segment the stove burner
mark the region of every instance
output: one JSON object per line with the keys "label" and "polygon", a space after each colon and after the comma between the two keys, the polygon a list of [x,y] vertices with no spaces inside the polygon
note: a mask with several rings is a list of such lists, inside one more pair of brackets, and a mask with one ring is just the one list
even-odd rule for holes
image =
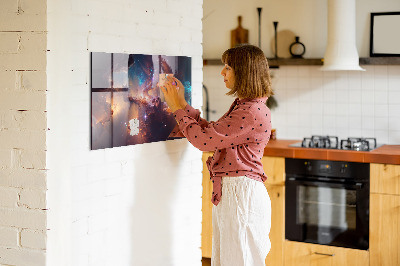
{"label": "stove burner", "polygon": [[320,136],[314,135],[310,138],[304,138],[302,142],[301,147],[316,148],[325,148],[338,149],[338,137],[334,136]]}
{"label": "stove burner", "polygon": [[348,150],[364,151],[368,151],[372,149],[375,149],[377,146],[376,138],[347,138],[349,139],[345,139],[341,140],[341,149]]}
{"label": "stove burner", "polygon": [[368,138],[354,137],[350,137],[346,139],[342,139],[340,142],[340,147],[339,144],[338,137],[334,136],[322,136],[314,135],[310,138],[304,138],[302,142],[296,143],[289,146],[295,147],[314,148],[337,149],[347,150],[362,151],[370,151],[378,147],[376,140],[376,138]]}

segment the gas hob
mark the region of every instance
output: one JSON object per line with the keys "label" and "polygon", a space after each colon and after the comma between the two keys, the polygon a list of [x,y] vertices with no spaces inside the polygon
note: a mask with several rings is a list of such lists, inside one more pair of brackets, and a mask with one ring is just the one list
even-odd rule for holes
{"label": "gas hob", "polygon": [[340,139],[336,136],[324,136],[314,135],[310,137],[305,137],[302,141],[288,146],[295,147],[310,148],[333,149],[343,150],[366,151],[370,151],[377,148],[377,147],[382,146],[377,144],[376,138],[352,137],[345,139],[338,140]]}

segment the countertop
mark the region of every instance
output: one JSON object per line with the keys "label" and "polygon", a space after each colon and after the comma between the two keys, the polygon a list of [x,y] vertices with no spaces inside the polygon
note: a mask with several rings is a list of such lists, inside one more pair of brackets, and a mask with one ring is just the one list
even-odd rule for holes
{"label": "countertop", "polygon": [[293,158],[325,160],[344,161],[372,163],[395,164],[400,165],[400,145],[383,145],[371,151],[366,152],[366,151],[339,150],[331,149],[307,148],[295,147],[291,147],[288,145],[302,141],[300,140],[281,140],[270,140],[264,151],[264,156],[269,156]]}

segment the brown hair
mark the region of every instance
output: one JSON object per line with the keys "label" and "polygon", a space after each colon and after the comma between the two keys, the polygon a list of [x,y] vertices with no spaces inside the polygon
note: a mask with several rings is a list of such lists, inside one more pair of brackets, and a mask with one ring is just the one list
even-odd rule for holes
{"label": "brown hair", "polygon": [[240,98],[250,98],[252,99],[262,97],[268,97],[273,95],[269,70],[268,62],[262,50],[255,46],[251,45],[241,45],[234,48],[231,48],[225,51],[222,56],[222,62],[233,69],[235,77],[235,81],[234,88],[229,91],[226,95],[233,95]]}

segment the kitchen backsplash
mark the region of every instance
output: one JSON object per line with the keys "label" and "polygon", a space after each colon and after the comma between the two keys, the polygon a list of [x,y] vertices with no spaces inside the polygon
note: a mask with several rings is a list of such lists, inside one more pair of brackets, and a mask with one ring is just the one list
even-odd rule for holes
{"label": "kitchen backsplash", "polygon": [[[273,87],[278,105],[276,109],[272,110],[272,127],[277,129],[277,138],[284,139],[299,139],[313,135],[335,135],[340,138],[355,137],[376,137],[379,144],[400,144],[400,66],[376,65],[364,65],[365,71],[343,71],[325,72],[319,70],[320,66],[282,66],[278,69],[270,69],[273,77]],[[205,66],[204,71],[204,85],[208,88],[210,96],[210,109],[216,112],[210,114],[210,120],[217,120],[229,107],[233,99],[224,95],[227,90],[220,75],[221,66]]]}

